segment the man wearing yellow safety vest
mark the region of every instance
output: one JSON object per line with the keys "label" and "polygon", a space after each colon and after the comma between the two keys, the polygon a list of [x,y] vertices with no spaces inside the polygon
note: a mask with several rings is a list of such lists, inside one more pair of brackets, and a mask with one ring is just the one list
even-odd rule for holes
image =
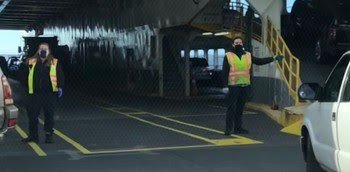
{"label": "man wearing yellow safety vest", "polygon": [[23,70],[23,82],[28,93],[26,106],[29,122],[29,136],[21,141],[26,142],[39,142],[38,131],[38,117],[42,108],[44,110],[45,122],[44,127],[46,139],[45,138],[45,143],[53,143],[53,139],[54,111],[54,104],[58,97],[56,96],[61,97],[63,93],[64,75],[61,67],[56,58],[52,55],[50,53],[49,45],[46,43],[41,43],[36,54],[34,56],[27,59],[25,68]]}
{"label": "man wearing yellow safety vest", "polygon": [[243,39],[240,37],[235,37],[233,41],[232,48],[226,55],[224,59],[223,66],[223,78],[225,86],[229,87],[224,88],[224,92],[228,92],[228,108],[226,114],[226,122],[225,135],[230,135],[233,128],[233,122],[234,124],[234,134],[249,134],[248,130],[242,128],[242,115],[244,106],[246,102],[250,85],[250,74],[251,64],[262,65],[270,63],[276,60],[280,61],[283,60],[283,56],[278,56],[263,58],[257,58],[252,56],[250,52],[244,51],[243,44]]}

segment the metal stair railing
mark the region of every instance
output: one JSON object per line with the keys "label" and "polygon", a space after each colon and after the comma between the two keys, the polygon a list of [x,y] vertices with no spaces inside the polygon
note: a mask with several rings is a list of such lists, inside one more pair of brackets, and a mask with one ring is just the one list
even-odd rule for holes
{"label": "metal stair railing", "polygon": [[294,105],[298,105],[299,102],[298,93],[297,91],[301,83],[300,76],[300,63],[299,59],[294,56],[291,52],[284,40],[280,34],[275,28],[269,18],[267,18],[267,35],[266,44],[268,48],[273,55],[282,55],[286,58],[282,61],[277,63],[277,67],[281,73],[283,79],[288,87],[288,90],[290,95],[293,99],[294,101]]}

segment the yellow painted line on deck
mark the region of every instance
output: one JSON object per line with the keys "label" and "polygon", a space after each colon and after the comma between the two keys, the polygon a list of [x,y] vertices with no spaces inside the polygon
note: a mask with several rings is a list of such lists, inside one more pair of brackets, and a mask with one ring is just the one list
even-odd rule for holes
{"label": "yellow painted line on deck", "polygon": [[[70,144],[81,152],[81,153],[85,154],[89,154],[92,152],[90,151],[80,144],[69,137],[58,130],[56,129],[54,129],[54,134],[55,134],[62,139]],[[43,120],[39,118],[39,123],[43,125],[44,125],[44,121]]]}
{"label": "yellow painted line on deck", "polygon": [[226,107],[214,105],[207,105],[207,106],[220,109],[225,109],[226,111],[227,107]]}
{"label": "yellow painted line on deck", "polygon": [[134,115],[140,115],[147,114],[147,112],[133,112],[131,113],[127,113],[125,114]]}
{"label": "yellow painted line on deck", "polygon": [[[38,156],[47,156],[47,154],[41,149],[37,143],[33,142],[30,142],[28,143],[29,145],[35,152]],[[22,138],[26,138],[28,137],[27,135],[22,128],[18,125],[17,125],[15,129],[16,129],[16,130]]]}
{"label": "yellow painted line on deck", "polygon": [[210,144],[212,145],[200,145],[184,146],[180,146],[164,147],[146,148],[127,149],[123,150],[113,150],[99,151],[95,151],[90,154],[100,154],[117,153],[121,153],[138,152],[154,151],[163,150],[172,150],[183,149],[198,148],[215,147],[219,147],[216,145]]}
{"label": "yellow painted line on deck", "polygon": [[170,127],[155,123],[141,118],[130,115],[126,113],[121,112],[110,108],[107,108],[95,105],[96,106],[102,109],[118,113],[130,118],[137,120],[141,122],[146,123],[153,126],[165,129],[178,133],[191,137],[197,139],[213,144],[216,144],[210,140],[210,139],[193,134],[183,131]]}
{"label": "yellow painted line on deck", "polygon": [[[201,126],[185,122],[178,120],[177,120],[163,116],[154,114],[152,113],[148,113],[149,115],[163,119],[177,123],[188,126],[204,130],[220,134],[224,134],[224,132],[217,130]],[[254,144],[263,143],[255,140],[240,136],[236,135],[231,135],[240,139],[246,144]]]}
{"label": "yellow painted line on deck", "polygon": [[[158,124],[145,120],[141,118],[135,117],[126,113],[121,112],[111,108],[102,107],[97,105],[93,105],[100,108],[118,113],[122,114],[128,117],[136,119],[142,122],[144,122],[158,127],[166,129],[192,137],[201,140],[211,143],[215,145],[219,145],[224,142],[216,140],[211,139],[200,136],[186,132],[172,128]],[[217,133],[222,135],[225,133],[224,132],[209,128],[189,123],[177,120],[167,117],[160,115],[154,114],[149,112],[145,112],[145,115],[146,114],[159,118],[173,122],[184,125],[212,132]],[[239,138],[242,143],[240,144],[260,144],[264,142],[262,142],[244,137],[236,135],[230,135],[236,137],[238,140]],[[141,112],[144,112],[144,111],[134,108],[127,107],[130,109]],[[233,142],[231,142],[232,144],[230,145],[237,145]],[[223,145],[227,145],[225,141]]]}
{"label": "yellow painted line on deck", "polygon": [[[165,117],[172,118],[178,118],[193,117],[204,117],[219,116],[225,116],[225,114],[201,114],[197,115],[168,115]],[[149,112],[145,113],[148,114],[148,113]]]}

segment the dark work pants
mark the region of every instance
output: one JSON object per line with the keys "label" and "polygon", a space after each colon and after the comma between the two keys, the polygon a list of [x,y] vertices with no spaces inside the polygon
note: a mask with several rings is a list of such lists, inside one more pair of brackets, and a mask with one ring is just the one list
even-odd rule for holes
{"label": "dark work pants", "polygon": [[32,95],[28,95],[27,104],[27,112],[29,120],[29,137],[34,139],[38,139],[38,118],[42,109],[43,109],[44,113],[45,121],[44,128],[45,132],[50,133],[52,134],[53,130],[54,122],[54,106],[56,99],[56,94],[52,93],[35,93]]}
{"label": "dark work pants", "polygon": [[226,127],[225,132],[231,133],[233,126],[233,122],[234,124],[234,128],[235,130],[243,128],[242,127],[242,116],[245,103],[246,103],[249,90],[249,86],[241,87],[243,86],[230,86],[228,95],[227,100],[228,106],[226,114]]}

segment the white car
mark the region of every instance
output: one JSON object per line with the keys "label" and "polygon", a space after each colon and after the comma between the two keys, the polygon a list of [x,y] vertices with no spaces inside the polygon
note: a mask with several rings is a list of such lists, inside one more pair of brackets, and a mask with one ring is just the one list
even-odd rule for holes
{"label": "white car", "polygon": [[301,135],[301,146],[307,166],[307,171],[325,171],[350,172],[350,81],[349,77],[350,73],[350,51],[348,51],[340,59],[332,71],[323,87],[313,83],[301,85],[298,92],[300,98],[306,100],[315,100],[304,112]]}
{"label": "white car", "polygon": [[13,101],[11,88],[6,76],[3,73],[1,69],[0,70],[0,78],[1,76],[0,85],[0,140],[2,140],[4,135],[10,128],[14,128],[16,125],[18,113],[18,108],[14,105],[14,101]]}

